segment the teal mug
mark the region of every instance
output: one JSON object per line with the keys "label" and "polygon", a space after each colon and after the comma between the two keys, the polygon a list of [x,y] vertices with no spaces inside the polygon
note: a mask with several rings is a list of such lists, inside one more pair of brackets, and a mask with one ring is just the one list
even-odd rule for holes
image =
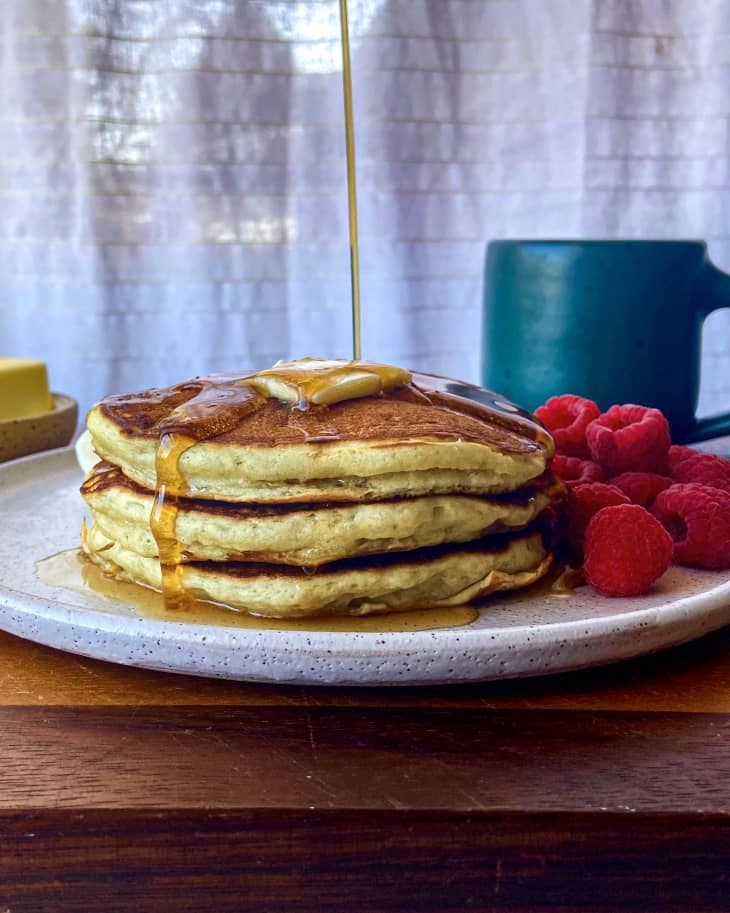
{"label": "teal mug", "polygon": [[551,396],[569,392],[592,398],[604,410],[614,403],[637,403],[660,408],[669,419],[674,442],[692,442],[730,433],[730,414],[698,420],[695,415],[699,391],[702,324],[710,312],[730,305],[730,276],[711,264],[704,241],[515,241],[492,241],[487,250],[484,287],[483,384],[531,411]]}

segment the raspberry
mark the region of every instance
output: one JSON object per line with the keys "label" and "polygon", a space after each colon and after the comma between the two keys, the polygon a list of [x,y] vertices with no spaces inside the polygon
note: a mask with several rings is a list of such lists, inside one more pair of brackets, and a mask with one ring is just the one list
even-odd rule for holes
{"label": "raspberry", "polygon": [[651,586],[667,569],[672,559],[673,549],[672,538],[657,519],[641,506],[630,503],[602,508],[591,518],[586,531],[584,545],[585,558],[584,571],[587,581],[598,591],[609,596],[634,596],[646,592]]}
{"label": "raspberry", "polygon": [[646,507],[652,502],[659,492],[669,487],[672,483],[672,479],[661,475],[641,472],[627,472],[609,479],[608,485],[617,487],[627,495],[631,502]]}
{"label": "raspberry", "polygon": [[613,406],[587,427],[586,436],[592,459],[600,464],[605,472],[616,475],[627,471],[662,472],[667,468],[668,452],[671,442],[668,422],[659,410],[631,404]]}
{"label": "raspberry", "polygon": [[578,485],[571,489],[568,500],[568,537],[574,554],[578,556],[582,555],[584,538],[586,529],[592,517],[604,507],[630,503],[629,498],[621,491],[612,485],[597,482]]}
{"label": "raspberry", "polygon": [[676,465],[688,457],[693,456],[698,452],[692,448],[678,445],[672,445],[669,449],[668,455],[670,474],[672,473]]}
{"label": "raspberry", "polygon": [[554,472],[568,488],[584,483],[603,481],[603,472],[600,466],[593,462],[557,453],[552,459],[551,466]]}
{"label": "raspberry", "polygon": [[730,492],[730,460],[716,455],[693,451],[672,467],[672,476],[675,481],[683,483],[699,483]]}
{"label": "raspberry", "polygon": [[569,394],[551,398],[534,413],[549,431],[555,443],[556,450],[564,455],[588,459],[590,455],[585,435],[588,424],[600,416],[600,410],[596,403],[591,400]]}
{"label": "raspberry", "polygon": [[658,495],[651,509],[674,539],[674,558],[680,564],[712,569],[730,568],[730,494],[720,489],[696,483],[674,484]]}

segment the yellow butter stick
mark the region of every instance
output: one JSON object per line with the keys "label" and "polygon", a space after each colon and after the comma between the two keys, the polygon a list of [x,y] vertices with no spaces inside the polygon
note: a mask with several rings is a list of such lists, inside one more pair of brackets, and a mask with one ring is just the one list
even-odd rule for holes
{"label": "yellow butter stick", "polygon": [[35,360],[0,357],[0,420],[30,417],[53,409],[53,401],[49,388],[47,369],[45,362]]}

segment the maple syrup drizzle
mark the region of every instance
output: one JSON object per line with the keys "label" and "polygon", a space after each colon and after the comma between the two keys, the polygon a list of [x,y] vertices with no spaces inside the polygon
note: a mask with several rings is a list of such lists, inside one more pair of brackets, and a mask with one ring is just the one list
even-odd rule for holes
{"label": "maple syrup drizzle", "polygon": [[344,110],[346,145],[347,184],[348,192],[348,224],[349,228],[352,308],[353,354],[354,359],[361,359],[360,314],[359,261],[355,151],[351,64],[347,0],[340,0],[339,6],[340,12]]}
{"label": "maple syrup drizzle", "polygon": [[[416,390],[428,390],[428,399],[434,405],[443,406],[486,422],[497,422],[512,432],[517,431],[546,447],[551,451],[554,445],[551,436],[532,414],[510,402],[496,392],[469,383],[433,375],[414,372],[412,376],[412,384]],[[452,397],[459,397],[455,402]]]}
{"label": "maple syrup drizzle", "polygon": [[172,611],[190,610],[193,601],[184,586],[183,550],[176,534],[176,528],[180,498],[188,494],[188,487],[180,465],[182,456],[198,443],[233,429],[246,415],[255,410],[260,402],[260,396],[250,387],[209,383],[203,383],[196,396],[176,407],[160,425],[160,434],[155,456],[156,484],[150,527],[157,545],[160,565],[162,594],[167,608]]}
{"label": "maple syrup drizzle", "polygon": [[182,547],[176,535],[176,526],[179,509],[179,496],[186,494],[186,482],[180,470],[180,459],[185,452],[195,445],[196,439],[174,432],[162,432],[156,454],[156,469],[157,481],[153,507],[150,519],[150,528],[157,544],[160,566],[162,591],[166,605],[172,610],[183,610],[189,608],[190,600],[184,588],[182,560]]}

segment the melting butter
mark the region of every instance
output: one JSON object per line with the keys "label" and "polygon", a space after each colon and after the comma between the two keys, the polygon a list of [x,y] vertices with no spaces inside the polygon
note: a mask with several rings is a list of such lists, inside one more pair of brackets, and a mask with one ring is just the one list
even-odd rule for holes
{"label": "melting butter", "polygon": [[259,617],[227,607],[190,598],[183,608],[168,608],[163,594],[147,587],[118,580],[104,574],[101,568],[85,557],[80,551],[73,549],[45,558],[36,564],[37,575],[43,583],[87,595],[90,591],[104,598],[133,607],[142,617],[174,623],[185,623],[262,630],[373,633],[418,631],[466,626],[477,620],[478,612],[473,606],[420,609],[382,615],[321,617],[302,619],[283,619]]}
{"label": "melting butter", "polygon": [[304,358],[288,362],[279,361],[274,367],[242,379],[239,383],[251,386],[262,395],[302,408],[309,404],[320,405],[330,405],[347,400],[375,395],[408,385],[412,377],[411,373],[401,368],[360,360],[352,360]]}

